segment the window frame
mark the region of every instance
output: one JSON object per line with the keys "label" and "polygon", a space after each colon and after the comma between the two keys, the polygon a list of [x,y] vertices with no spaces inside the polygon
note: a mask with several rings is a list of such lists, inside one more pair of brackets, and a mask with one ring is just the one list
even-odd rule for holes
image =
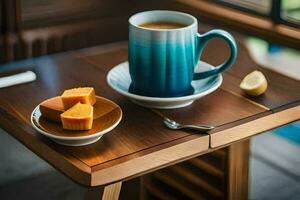
{"label": "window frame", "polygon": [[238,4],[233,4],[225,1],[219,0],[211,0],[212,2],[217,4],[221,4],[230,8],[236,9],[241,11],[246,12],[251,14],[256,15],[260,17],[265,17],[271,19],[274,23],[275,24],[283,24],[297,28],[300,28],[300,21],[297,23],[287,19],[289,17],[285,17],[283,13],[284,13],[282,9],[282,0],[269,0],[271,1],[271,5],[270,12],[268,13],[264,13],[258,12],[254,10],[246,8],[242,6],[236,5]]}
{"label": "window frame", "polygon": [[225,1],[219,0],[209,0],[214,3],[224,5],[222,6],[227,6],[227,7],[239,10],[245,12],[252,14],[257,15],[261,17],[270,17],[269,14],[267,14],[255,11],[256,10],[249,9],[239,5],[230,3]]}

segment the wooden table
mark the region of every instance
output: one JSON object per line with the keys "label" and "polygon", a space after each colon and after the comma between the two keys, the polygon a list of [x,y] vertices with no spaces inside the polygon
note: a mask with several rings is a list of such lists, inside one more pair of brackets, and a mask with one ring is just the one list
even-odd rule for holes
{"label": "wooden table", "polygon": [[[224,74],[224,81],[220,89],[185,108],[170,110],[151,110],[138,106],[111,89],[106,82],[106,74],[112,67],[121,62],[127,60],[127,42],[121,42],[108,45],[34,59],[1,66],[1,76],[9,74],[3,71],[22,68],[34,70],[37,75],[37,81],[30,83],[0,89],[0,126],[39,156],[64,174],[80,184],[87,186],[99,186],[104,199],[117,199],[120,191],[122,181],[136,177],[215,150],[250,137],[262,132],[287,124],[300,118],[300,82],[263,68],[252,61],[244,45],[240,41],[238,45],[239,51],[238,58],[233,68]],[[57,144],[39,134],[30,125],[30,115],[35,106],[45,99],[58,95],[65,89],[78,86],[91,86],[95,87],[97,94],[113,100],[119,104],[123,110],[124,115],[120,125],[96,143],[81,147],[68,147]],[[263,71],[269,82],[269,89],[264,95],[254,98],[246,96],[239,88],[239,84],[244,75],[256,69]],[[166,116],[184,123],[203,123],[213,125],[217,127],[209,136],[182,131],[172,131],[165,128],[162,123],[162,116]],[[209,44],[202,58],[213,64],[219,64],[228,54],[228,49],[221,41],[216,40]]]}

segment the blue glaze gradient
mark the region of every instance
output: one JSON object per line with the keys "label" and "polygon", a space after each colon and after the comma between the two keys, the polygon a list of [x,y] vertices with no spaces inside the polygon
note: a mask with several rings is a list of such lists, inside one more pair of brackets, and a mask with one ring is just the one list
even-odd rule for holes
{"label": "blue glaze gradient", "polygon": [[[191,81],[201,79],[218,74],[229,68],[235,61],[237,53],[237,48],[234,38],[228,32],[221,30],[213,30],[202,35],[198,34],[197,30],[198,28],[197,21],[193,16],[183,13],[172,11],[148,11],[135,15],[129,19],[129,42],[128,46],[129,50],[129,69],[132,82],[130,88],[130,92],[145,96],[162,97],[177,97],[191,94],[195,91],[191,85]],[[195,67],[205,46],[209,40],[217,37],[223,39],[227,42],[231,50],[231,54],[225,63],[209,71],[198,73],[194,73]],[[150,29],[138,27],[139,24],[151,21],[172,21],[179,22],[189,25],[183,28],[163,30],[165,29]]]}

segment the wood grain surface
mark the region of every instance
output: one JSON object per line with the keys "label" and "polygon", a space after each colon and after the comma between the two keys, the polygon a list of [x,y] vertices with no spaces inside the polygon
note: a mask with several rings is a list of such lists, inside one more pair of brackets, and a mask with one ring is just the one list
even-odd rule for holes
{"label": "wood grain surface", "polygon": [[244,200],[248,199],[248,185],[249,167],[250,145],[250,140],[246,140],[229,146],[228,149],[227,172],[227,183],[228,181],[227,190],[227,199],[244,199]]}
{"label": "wood grain surface", "polygon": [[[262,131],[286,124],[299,118],[299,110],[292,110],[292,116],[289,110],[285,111],[282,106],[300,101],[295,91],[300,89],[298,82],[271,71],[263,69],[270,83],[270,87],[265,96],[257,98],[251,98],[238,91],[236,84],[240,81],[243,75],[260,67],[251,60],[245,47],[239,42],[239,54],[238,61],[230,71],[224,74],[224,83],[221,88],[214,93],[203,98],[186,108],[153,112],[153,111],[136,105],[110,88],[106,82],[106,74],[113,66],[127,59],[127,42],[122,42],[88,49],[76,52],[43,57],[34,60],[35,65],[33,69],[38,77],[35,82],[19,85],[9,88],[0,89],[0,125],[19,140],[31,150],[77,182],[88,186],[104,185],[132,178],[197,156],[212,151],[209,146],[214,148],[230,144]],[[50,140],[37,134],[30,125],[29,118],[33,109],[43,100],[61,93],[65,89],[80,86],[93,86],[98,94],[115,102],[123,109],[123,119],[119,126],[94,144],[81,147],[68,147],[56,144]],[[196,134],[194,132],[174,131],[166,129],[163,125],[161,114],[185,123],[203,123],[218,126],[217,130],[210,135]],[[203,59],[214,64],[220,61],[216,55],[220,55],[221,59],[228,53],[220,41],[216,40],[208,46],[203,55]],[[278,106],[282,108],[278,114],[272,114]],[[260,120],[266,122],[267,126],[261,124]],[[286,81],[280,85],[277,81]],[[216,45],[220,48],[212,48]]]}

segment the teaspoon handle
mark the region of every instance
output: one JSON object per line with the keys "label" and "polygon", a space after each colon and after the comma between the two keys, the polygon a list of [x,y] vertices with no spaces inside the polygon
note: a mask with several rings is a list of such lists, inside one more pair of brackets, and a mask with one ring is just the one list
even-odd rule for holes
{"label": "teaspoon handle", "polygon": [[213,126],[203,125],[184,125],[180,127],[183,128],[195,130],[206,132],[210,131],[211,130],[215,128]]}

